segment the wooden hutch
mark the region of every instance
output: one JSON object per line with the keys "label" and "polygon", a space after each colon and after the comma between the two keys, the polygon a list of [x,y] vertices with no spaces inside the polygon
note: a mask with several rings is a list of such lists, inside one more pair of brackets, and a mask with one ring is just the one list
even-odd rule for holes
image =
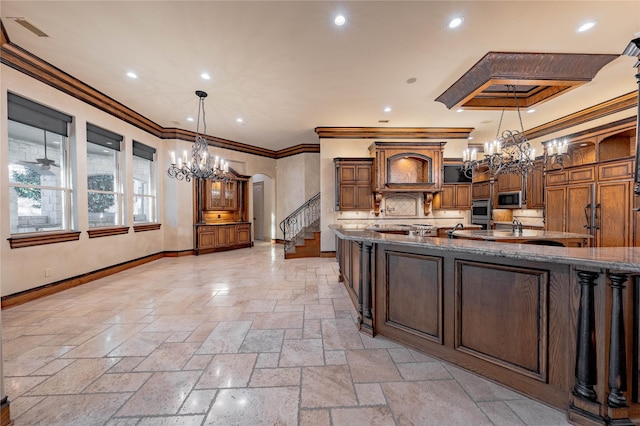
{"label": "wooden hutch", "polygon": [[251,232],[251,223],[248,219],[248,195],[247,186],[250,177],[237,174],[234,170],[230,168],[231,179],[226,182],[215,182],[211,180],[194,180],[195,195],[194,200],[194,247],[196,255],[214,252],[248,247],[252,247]]}

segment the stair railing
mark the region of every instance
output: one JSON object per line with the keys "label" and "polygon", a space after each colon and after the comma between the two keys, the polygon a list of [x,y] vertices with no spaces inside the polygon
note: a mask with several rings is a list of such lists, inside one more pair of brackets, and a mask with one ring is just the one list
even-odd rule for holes
{"label": "stair railing", "polygon": [[281,222],[279,226],[283,233],[284,237],[284,251],[286,253],[294,249],[296,243],[302,239],[305,233],[311,230],[319,230],[320,214],[321,209],[320,204],[320,193],[318,193],[297,209]]}

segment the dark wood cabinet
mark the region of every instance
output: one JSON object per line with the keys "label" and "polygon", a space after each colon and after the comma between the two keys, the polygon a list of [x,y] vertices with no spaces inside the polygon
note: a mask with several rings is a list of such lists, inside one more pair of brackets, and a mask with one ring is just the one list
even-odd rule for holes
{"label": "dark wood cabinet", "polygon": [[246,247],[251,247],[251,242],[250,233],[251,223],[237,223],[233,224],[196,224],[196,241],[197,253],[200,254]]}
{"label": "dark wood cabinet", "polygon": [[526,207],[529,209],[540,209],[544,208],[544,173],[541,161],[537,161],[534,168],[531,173],[528,174],[526,178]]}
{"label": "dark wood cabinet", "polygon": [[443,210],[450,209],[456,210],[471,209],[471,184],[444,184],[442,187],[442,191],[436,194],[433,201],[433,209],[439,209]]}
{"label": "dark wood cabinet", "polygon": [[403,192],[436,192],[441,189],[442,183],[444,142],[375,142],[369,148],[370,153],[375,159],[375,191],[380,192],[390,191]]}
{"label": "dark wood cabinet", "polygon": [[482,182],[472,182],[472,199],[489,199],[491,194],[490,181],[486,181]]}
{"label": "dark wood cabinet", "polygon": [[633,161],[629,158],[617,161],[608,161],[593,165],[576,167],[547,173],[545,220],[547,230],[580,233],[591,233],[594,237],[592,245],[596,247],[618,247],[636,244],[634,233],[635,224],[632,220],[633,184],[632,179]]}
{"label": "dark wood cabinet", "polygon": [[603,182],[598,184],[597,199],[597,226],[595,236],[597,247],[618,247],[631,245],[631,221],[632,181],[618,181],[616,182]]}
{"label": "dark wood cabinet", "polygon": [[335,158],[336,178],[335,209],[339,211],[356,210],[371,210],[373,207],[373,179],[374,173],[373,168],[374,158]]}
{"label": "dark wood cabinet", "polygon": [[196,196],[194,202],[194,247],[196,254],[200,254],[248,247],[252,247],[251,232],[251,224],[248,217],[248,199],[247,184],[250,177],[240,175],[231,169],[231,179],[225,182],[214,182],[210,180],[201,180],[195,181]]}
{"label": "dark wood cabinet", "polygon": [[508,192],[521,191],[523,186],[522,187],[523,176],[516,174],[499,174],[496,179],[496,192]]}

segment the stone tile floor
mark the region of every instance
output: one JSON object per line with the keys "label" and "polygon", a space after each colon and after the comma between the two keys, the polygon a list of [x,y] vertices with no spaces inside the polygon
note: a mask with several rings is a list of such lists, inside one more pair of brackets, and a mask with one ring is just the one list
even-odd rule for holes
{"label": "stone tile floor", "polygon": [[254,248],[199,256],[161,259],[97,281],[2,311],[2,328],[5,386],[16,425],[349,425],[567,425],[565,414],[458,368],[382,338],[371,338],[356,331],[355,313],[342,284],[337,281],[337,264],[334,259],[321,258],[283,260],[282,247],[259,242]]}

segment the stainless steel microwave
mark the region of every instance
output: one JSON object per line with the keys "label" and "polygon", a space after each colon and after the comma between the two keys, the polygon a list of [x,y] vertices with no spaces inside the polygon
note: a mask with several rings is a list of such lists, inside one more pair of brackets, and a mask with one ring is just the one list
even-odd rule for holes
{"label": "stainless steel microwave", "polygon": [[513,208],[520,209],[522,206],[522,191],[515,191],[513,192],[504,192],[498,193],[497,208]]}

